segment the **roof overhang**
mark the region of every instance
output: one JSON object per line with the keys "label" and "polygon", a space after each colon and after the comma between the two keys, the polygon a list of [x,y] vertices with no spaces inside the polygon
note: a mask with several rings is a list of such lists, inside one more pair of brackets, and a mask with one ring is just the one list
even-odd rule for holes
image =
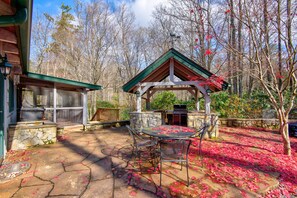
{"label": "roof overhang", "polygon": [[29,72],[26,72],[26,74],[21,76],[20,83],[22,85],[30,85],[44,87],[53,88],[54,86],[58,89],[73,91],[81,90],[83,89],[87,89],[91,91],[94,90],[101,90],[103,86],[86,83],[70,80],[46,75]]}
{"label": "roof overhang", "polygon": [[[33,0],[0,0],[0,5],[3,9],[0,9],[0,31],[2,35],[0,38],[0,45],[2,41],[2,53],[6,53],[8,57],[8,61],[16,68],[21,67],[24,73],[28,70],[29,63],[30,49],[30,36],[31,32],[32,12]],[[14,73],[14,67],[13,70]]]}
{"label": "roof overhang", "polygon": [[[172,60],[174,64],[174,75],[179,78],[183,81],[198,81],[207,82],[210,90],[214,92],[225,90],[228,88],[228,83],[224,81],[218,84],[213,77],[215,76],[214,74],[204,68],[188,58],[179,52],[172,48],[164,54],[133,78],[122,87],[125,92],[135,93],[138,87],[139,83],[150,82],[162,82],[165,78],[169,76],[169,70],[170,61]],[[208,83],[213,79],[214,83]]]}

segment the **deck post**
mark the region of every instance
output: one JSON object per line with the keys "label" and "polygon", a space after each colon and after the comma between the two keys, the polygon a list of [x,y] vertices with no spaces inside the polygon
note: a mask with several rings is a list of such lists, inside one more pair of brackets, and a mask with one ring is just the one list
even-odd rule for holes
{"label": "deck post", "polygon": [[88,90],[85,88],[82,93],[83,95],[83,118],[82,122],[83,120],[83,122],[84,127],[87,123],[88,119],[88,115],[87,102],[88,101],[87,94]]}
{"label": "deck post", "polygon": [[56,123],[57,121],[56,111],[57,101],[57,96],[56,83],[54,83],[53,94],[54,99],[53,100],[53,122]]}

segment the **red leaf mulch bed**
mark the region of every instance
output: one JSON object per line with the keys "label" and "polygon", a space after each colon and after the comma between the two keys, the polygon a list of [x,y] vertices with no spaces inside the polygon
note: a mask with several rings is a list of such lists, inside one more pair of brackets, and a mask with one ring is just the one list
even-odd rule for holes
{"label": "red leaf mulch bed", "polygon": [[[213,140],[209,140],[203,141],[202,147],[203,159],[203,171],[205,175],[200,178],[191,177],[192,183],[188,188],[181,183],[177,182],[170,185],[170,190],[174,195],[206,197],[228,197],[237,193],[237,196],[246,197],[252,197],[256,196],[267,197],[289,197],[297,196],[297,138],[291,138],[292,156],[287,156],[283,154],[283,145],[281,139],[281,135],[274,131],[267,130],[220,127],[220,138]],[[189,156],[191,164],[190,168],[197,171],[202,165],[201,160],[197,155],[199,142],[196,138],[192,144]],[[230,195],[230,191],[233,191]]]}

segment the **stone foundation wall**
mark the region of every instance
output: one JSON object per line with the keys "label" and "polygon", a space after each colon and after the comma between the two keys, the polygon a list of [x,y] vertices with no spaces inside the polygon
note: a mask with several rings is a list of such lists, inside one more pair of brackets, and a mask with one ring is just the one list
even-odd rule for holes
{"label": "stone foundation wall", "polygon": [[204,112],[191,112],[193,113],[188,113],[188,123],[187,121],[188,127],[193,127],[197,129],[199,129],[203,126],[201,125],[206,122],[211,124],[211,125],[207,134],[206,133],[206,138],[211,138],[220,136],[219,135],[218,124],[219,124],[217,115],[213,113],[211,115],[207,116],[206,116]]}
{"label": "stone foundation wall", "polygon": [[[131,112],[130,115],[130,124],[131,128],[134,128],[138,130],[142,128],[158,126],[162,124],[162,117],[161,112],[140,112],[142,113],[135,112]],[[188,117],[187,122],[188,127],[193,127],[199,129],[200,129],[202,125],[205,121],[212,124],[211,125],[211,126],[207,135],[206,133],[206,137],[218,137],[219,133],[218,128],[218,117],[216,114],[212,114],[209,116],[205,116],[205,112],[190,112],[192,113],[188,113]]]}
{"label": "stone foundation wall", "polygon": [[[236,127],[252,127],[259,128],[274,129],[278,129],[279,127],[279,123],[278,119],[246,119],[228,118],[220,118],[219,121],[221,126]],[[297,120],[290,120],[291,122]]]}
{"label": "stone foundation wall", "polygon": [[138,130],[142,128],[159,126],[160,125],[162,124],[162,119],[161,112],[131,112],[130,115],[130,127]]}
{"label": "stone foundation wall", "polygon": [[52,123],[34,122],[20,122],[15,125],[10,125],[9,130],[9,137],[8,148],[12,150],[26,149],[33,146],[48,144],[54,143],[57,141],[56,137],[57,133],[56,124]]}

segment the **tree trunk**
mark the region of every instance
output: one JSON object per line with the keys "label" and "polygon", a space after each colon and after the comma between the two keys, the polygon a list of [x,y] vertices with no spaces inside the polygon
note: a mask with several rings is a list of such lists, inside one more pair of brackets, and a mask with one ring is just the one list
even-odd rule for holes
{"label": "tree trunk", "polygon": [[95,91],[93,91],[93,111],[92,116],[96,113],[97,109],[97,104],[96,106],[97,100],[97,96]]}
{"label": "tree trunk", "polygon": [[[278,64],[279,74],[281,77],[282,73],[282,56],[281,39],[281,0],[278,0],[278,8],[277,13],[278,11],[277,17],[277,21],[278,37]],[[282,79],[280,78],[278,79],[278,83],[279,89],[280,89],[282,85]]]}
{"label": "tree trunk", "polygon": [[91,119],[95,113],[97,109],[95,108],[97,108],[96,105],[96,94],[94,90],[93,92],[91,92],[90,102],[89,109],[89,118]]}
{"label": "tree trunk", "polygon": [[[264,51],[265,55],[264,57],[269,57],[269,45],[270,41],[269,37],[268,20],[267,1],[268,0],[264,0],[264,7],[263,11],[264,19],[264,25],[263,23],[264,29],[264,35],[265,47]],[[272,80],[271,77],[271,73],[268,69],[267,74],[267,80],[269,84]],[[265,66],[266,64],[268,68],[268,63],[267,59],[264,59],[265,63]]]}
{"label": "tree trunk", "polygon": [[[207,19],[208,23],[206,24],[208,24],[207,29],[207,36],[210,36],[210,26],[209,24],[211,23],[210,12],[210,7],[211,3],[210,0],[208,0],[207,11]],[[207,68],[210,72],[211,68],[211,55],[207,56]],[[211,39],[207,39],[207,49],[210,49],[211,47]]]}
{"label": "tree trunk", "polygon": [[[231,17],[230,20],[231,38],[231,42],[232,50],[236,50],[236,34],[235,21],[235,17],[233,0],[230,0]],[[233,92],[234,94],[238,94],[237,70],[238,70],[236,62],[237,62],[236,55],[236,53],[232,53],[231,56],[231,63],[233,67]]]}
{"label": "tree trunk", "polygon": [[[287,28],[287,32],[288,44],[287,42],[289,54],[293,54],[293,51],[294,47],[293,49],[292,36],[292,23],[291,16],[292,18],[291,13],[291,0],[287,0],[287,25],[286,23]],[[293,56],[289,57],[288,61],[288,65],[293,65]],[[293,92],[293,81],[294,80],[290,79],[290,91]]]}
{"label": "tree trunk", "polygon": [[[227,50],[227,58],[228,74],[228,81],[230,84],[231,86],[232,84],[232,76],[233,72],[232,74],[231,58],[231,54],[230,50]],[[227,20],[228,26],[227,30],[228,32],[228,42],[231,43],[231,36],[230,23],[230,19],[228,16]],[[232,93],[232,88],[230,88],[228,90],[230,96]]]}
{"label": "tree trunk", "polygon": [[288,125],[288,120],[287,116],[285,119],[284,117],[279,115],[279,119],[280,127],[279,132],[281,133],[283,144],[284,153],[285,155],[289,155],[290,157],[291,153],[291,148],[289,136]]}
{"label": "tree trunk", "polygon": [[[253,79],[252,75],[249,75],[248,80],[248,95],[250,98],[253,88],[253,86],[254,82],[253,84],[254,79]],[[249,52],[249,57],[252,57],[253,55],[251,40],[250,35],[248,40]],[[251,60],[249,63],[249,72],[253,71],[254,69],[254,64]]]}
{"label": "tree trunk", "polygon": [[[205,36],[204,20],[203,17],[202,9],[200,7],[199,12],[199,23],[197,28],[198,32],[200,48],[200,59],[202,60],[198,60],[198,62],[200,61],[203,67],[207,67],[205,53],[206,51],[204,42]],[[199,3],[199,7],[201,6]]]}
{"label": "tree trunk", "polygon": [[[238,56],[238,70],[239,68],[238,75],[238,91],[239,97],[241,97],[242,99],[243,93],[243,77],[242,73],[243,69],[242,64],[243,66],[243,58],[241,54],[240,54]],[[241,0],[239,0],[239,6],[238,4],[239,10],[239,14],[240,20],[238,22],[238,51],[241,53],[242,53],[242,20],[243,16],[242,11],[242,7]]]}

